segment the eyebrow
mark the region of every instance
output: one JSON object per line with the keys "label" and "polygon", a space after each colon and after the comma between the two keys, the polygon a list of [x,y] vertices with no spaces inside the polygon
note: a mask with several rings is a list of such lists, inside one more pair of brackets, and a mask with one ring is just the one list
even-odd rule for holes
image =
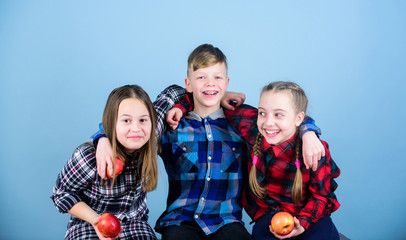
{"label": "eyebrow", "polygon": [[[286,110],[282,109],[276,109],[272,110],[273,112],[277,111],[281,111],[286,112]],[[266,109],[261,107],[258,107],[258,110],[262,110],[266,111]]]}
{"label": "eyebrow", "polygon": [[[118,116],[121,117],[127,116],[131,117],[134,115],[128,114],[123,114],[121,115]],[[140,116],[138,117],[150,117],[150,115],[149,114],[145,114]]]}

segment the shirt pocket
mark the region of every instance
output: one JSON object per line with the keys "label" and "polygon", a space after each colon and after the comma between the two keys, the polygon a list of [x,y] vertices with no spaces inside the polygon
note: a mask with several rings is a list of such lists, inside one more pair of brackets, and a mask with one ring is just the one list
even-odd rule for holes
{"label": "shirt pocket", "polygon": [[198,164],[198,142],[176,142],[178,143],[172,144],[172,148],[175,162],[175,167],[177,172],[180,173],[196,173],[199,171]]}
{"label": "shirt pocket", "polygon": [[235,173],[239,172],[241,166],[242,149],[239,142],[227,141],[223,141],[222,144],[222,153],[221,170],[222,172]]}

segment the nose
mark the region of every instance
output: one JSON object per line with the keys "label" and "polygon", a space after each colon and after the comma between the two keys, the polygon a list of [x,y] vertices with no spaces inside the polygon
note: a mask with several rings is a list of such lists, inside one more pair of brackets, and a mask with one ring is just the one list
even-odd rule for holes
{"label": "nose", "polygon": [[207,85],[211,86],[215,84],[216,80],[215,77],[208,77],[207,84]]}
{"label": "nose", "polygon": [[265,127],[267,127],[274,126],[275,122],[275,120],[273,116],[269,115],[268,115],[265,120],[264,123]]}
{"label": "nose", "polygon": [[139,132],[140,127],[139,129],[139,125],[138,122],[134,121],[131,125],[131,131],[137,132],[138,130]]}

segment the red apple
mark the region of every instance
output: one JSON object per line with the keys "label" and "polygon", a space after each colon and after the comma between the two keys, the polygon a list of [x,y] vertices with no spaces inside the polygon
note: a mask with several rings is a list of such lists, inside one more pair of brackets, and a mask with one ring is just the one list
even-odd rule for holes
{"label": "red apple", "polygon": [[[123,170],[123,162],[118,158],[116,158],[115,162],[116,172],[115,177],[117,177]],[[112,175],[113,175],[108,169],[107,171],[107,175],[108,179],[112,179],[113,178]]]}
{"label": "red apple", "polygon": [[103,215],[102,213],[101,220],[97,223],[97,227],[100,232],[104,237],[109,238],[113,238],[117,237],[121,230],[121,224],[117,217],[112,214],[108,213],[104,213]]}
{"label": "red apple", "polygon": [[294,228],[294,219],[292,215],[290,213],[286,212],[279,212],[275,214],[271,220],[271,223],[270,230],[272,229],[276,234],[281,235],[286,235],[290,233]]}

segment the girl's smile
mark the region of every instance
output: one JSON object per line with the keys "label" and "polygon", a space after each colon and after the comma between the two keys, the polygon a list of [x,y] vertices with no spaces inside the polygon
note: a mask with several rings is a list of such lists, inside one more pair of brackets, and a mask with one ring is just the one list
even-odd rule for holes
{"label": "girl's smile", "polygon": [[272,145],[278,145],[290,139],[296,132],[297,127],[300,125],[304,117],[304,112],[297,113],[296,109],[293,103],[291,93],[288,91],[272,92],[274,91],[265,91],[261,95],[258,111],[258,116],[257,125],[260,132],[268,143]]}
{"label": "girl's smile", "polygon": [[127,98],[122,101],[119,106],[117,123],[116,130],[117,139],[124,148],[129,152],[133,152],[138,149],[139,149],[149,140],[151,133],[151,129],[152,125],[148,110],[143,102],[138,99],[134,98]]}

